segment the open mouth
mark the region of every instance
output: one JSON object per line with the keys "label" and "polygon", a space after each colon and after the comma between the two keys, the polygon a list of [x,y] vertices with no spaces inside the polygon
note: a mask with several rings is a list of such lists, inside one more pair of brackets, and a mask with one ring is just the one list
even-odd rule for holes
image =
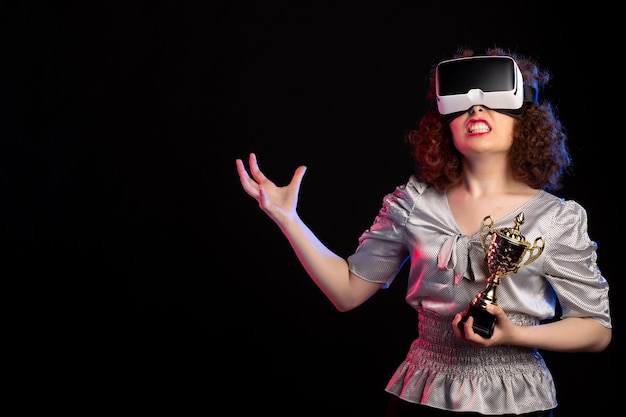
{"label": "open mouth", "polygon": [[467,129],[468,133],[474,134],[479,133],[486,133],[491,131],[490,127],[487,123],[483,122],[473,122],[469,124]]}

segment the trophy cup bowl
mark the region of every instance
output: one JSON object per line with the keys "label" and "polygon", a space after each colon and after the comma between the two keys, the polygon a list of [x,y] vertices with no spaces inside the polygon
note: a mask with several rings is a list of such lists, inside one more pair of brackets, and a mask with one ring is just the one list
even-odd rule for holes
{"label": "trophy cup bowl", "polygon": [[502,279],[512,273],[516,273],[520,268],[529,264],[540,256],[544,247],[544,241],[542,237],[537,238],[532,245],[526,241],[525,237],[519,233],[519,228],[524,222],[523,212],[516,215],[514,227],[510,228],[493,229],[493,221],[490,216],[486,216],[481,223],[480,233],[481,237],[481,244],[485,252],[485,259],[489,273],[486,288],[477,294],[468,306],[461,320],[458,324],[459,328],[463,329],[465,323],[469,317],[473,317],[472,330],[486,338],[490,338],[493,334],[496,318],[486,310],[486,306],[490,304],[497,305],[496,290]]}

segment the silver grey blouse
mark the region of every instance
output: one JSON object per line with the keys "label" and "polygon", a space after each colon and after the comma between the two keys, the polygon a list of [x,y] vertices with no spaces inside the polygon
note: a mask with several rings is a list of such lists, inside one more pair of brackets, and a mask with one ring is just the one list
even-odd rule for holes
{"label": "silver grey blouse", "polygon": [[[469,237],[460,233],[448,204],[446,196],[413,177],[384,198],[383,205],[371,227],[361,235],[357,249],[348,259],[351,271],[362,279],[383,284],[385,288],[391,284],[406,261],[410,261],[406,301],[418,311],[418,336],[387,385],[387,391],[408,401],[447,410],[479,412],[485,414],[525,413],[555,408],[557,403],[553,378],[538,350],[511,346],[480,348],[455,338],[451,325],[453,316],[467,307],[477,293],[486,287],[489,274],[479,232]],[[524,221],[519,230],[530,244],[540,236],[544,241],[544,249],[537,259],[502,279],[497,289],[497,301],[514,323],[522,325],[536,325],[542,320],[554,318],[558,299],[564,317],[588,317],[607,327],[611,327],[608,292],[609,286],[596,264],[597,244],[588,237],[586,210],[576,202],[564,200],[541,190],[519,209],[500,219],[494,219],[492,229],[513,228],[517,214],[524,212]]]}

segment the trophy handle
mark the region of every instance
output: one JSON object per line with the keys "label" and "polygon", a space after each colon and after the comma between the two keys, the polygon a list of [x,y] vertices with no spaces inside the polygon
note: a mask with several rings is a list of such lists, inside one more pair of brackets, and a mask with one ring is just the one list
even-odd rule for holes
{"label": "trophy handle", "polygon": [[535,239],[533,246],[528,249],[529,255],[527,259],[523,264],[519,265],[519,267],[521,267],[529,264],[538,258],[541,254],[544,248],[544,240],[542,237],[538,237],[540,238]]}
{"label": "trophy handle", "polygon": [[492,233],[493,220],[492,220],[491,216],[487,215],[481,223],[480,231],[481,243],[483,250],[488,254],[489,241],[489,237]]}

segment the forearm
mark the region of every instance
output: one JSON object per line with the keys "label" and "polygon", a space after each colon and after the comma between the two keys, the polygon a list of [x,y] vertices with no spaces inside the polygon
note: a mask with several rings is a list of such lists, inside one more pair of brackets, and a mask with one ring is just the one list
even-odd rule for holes
{"label": "forearm", "polygon": [[610,342],[612,334],[611,329],[605,327],[593,320],[588,318],[577,318],[571,317],[557,321],[536,326],[525,326],[519,327],[514,337],[512,344],[536,348],[546,350],[564,352],[599,352],[605,349]]}
{"label": "forearm", "polygon": [[316,284],[324,293],[338,310],[347,311],[359,305],[373,294],[380,286],[376,284],[368,283],[350,274],[349,267],[347,261],[328,249],[300,218],[296,218],[286,224],[280,226],[282,232],[286,236],[303,267]]}

